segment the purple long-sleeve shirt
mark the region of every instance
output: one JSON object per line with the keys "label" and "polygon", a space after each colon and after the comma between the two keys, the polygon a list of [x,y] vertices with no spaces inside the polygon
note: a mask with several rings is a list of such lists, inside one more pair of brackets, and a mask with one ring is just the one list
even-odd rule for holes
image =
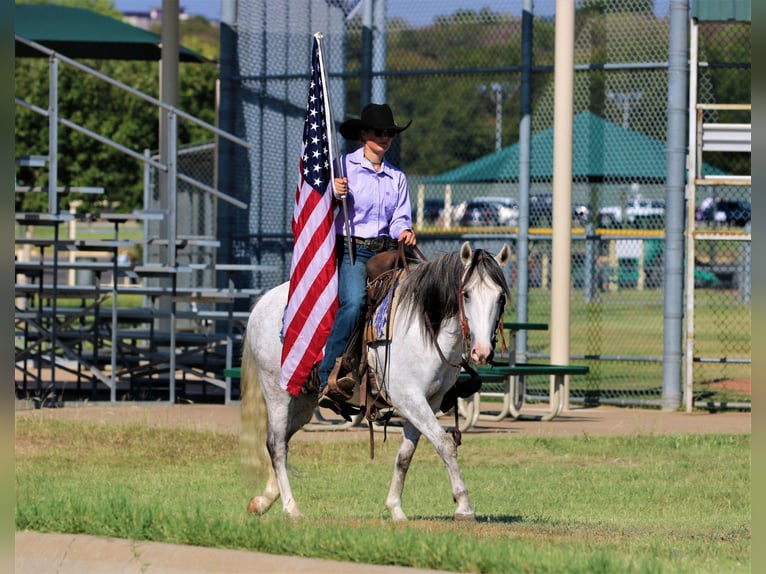
{"label": "purple long-sleeve shirt", "polygon": [[[351,235],[360,238],[371,238],[386,236],[397,239],[404,230],[412,229],[412,220],[409,190],[405,173],[384,160],[379,172],[375,171],[372,164],[364,156],[364,147],[344,157],[344,169],[348,182],[347,204]],[[342,209],[339,209],[335,219],[336,234],[345,235],[345,227]]]}

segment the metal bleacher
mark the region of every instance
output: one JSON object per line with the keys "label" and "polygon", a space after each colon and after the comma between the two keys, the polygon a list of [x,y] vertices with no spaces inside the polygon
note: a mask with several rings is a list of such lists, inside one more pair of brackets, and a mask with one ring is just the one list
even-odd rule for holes
{"label": "metal bleacher", "polygon": [[[214,197],[244,209],[246,205],[208,185],[175,171],[176,158],[166,162],[126,148],[102,135],[94,134],[59,115],[54,89],[47,110],[16,98],[16,104],[48,118],[51,134],[49,155],[18,157],[17,166],[48,167],[48,185],[16,184],[16,193],[48,193],[48,212],[16,213],[15,318],[15,387],[17,400],[33,401],[35,406],[59,406],[70,400],[153,401],[174,403],[184,401],[232,401],[231,379],[225,376],[238,353],[248,313],[236,310],[238,301],[255,299],[260,290],[236,288],[231,280],[227,286],[212,287],[178,279],[201,269],[232,274],[269,270],[263,266],[215,261],[216,239],[176,236],[176,182],[180,180]],[[170,207],[162,212],[146,208],[128,213],[79,213],[60,210],[59,199],[69,193],[104,194],[103,188],[58,186],[56,169],[66,158],[58,156],[55,135],[60,124],[87,135],[158,170]],[[62,63],[103,80],[157,107],[167,120],[171,150],[177,150],[176,118],[182,117],[247,149],[248,143],[123,84],[43,46],[16,36],[16,40],[48,56],[53,78]],[[120,255],[138,243],[160,245],[165,256],[152,261],[134,262]],[[148,221],[163,221],[164,236],[144,236],[140,241],[125,239],[125,225],[140,225]],[[76,236],[77,223],[85,222],[113,230],[107,239],[87,239]],[[213,254],[206,263],[179,263],[184,253],[203,244]],[[35,234],[42,226],[51,232]]]}

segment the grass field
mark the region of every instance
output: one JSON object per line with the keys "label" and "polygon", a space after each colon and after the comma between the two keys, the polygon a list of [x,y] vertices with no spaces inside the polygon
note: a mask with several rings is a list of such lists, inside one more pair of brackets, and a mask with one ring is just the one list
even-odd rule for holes
{"label": "grass field", "polygon": [[[570,312],[570,355],[575,356],[654,357],[658,360],[633,361],[572,359],[573,363],[588,364],[591,370],[587,377],[573,377],[571,382],[573,395],[597,391],[602,398],[659,398],[663,376],[663,293],[661,289],[643,290],[626,289],[617,292],[603,293],[598,301],[590,304],[584,302],[579,291],[572,296]],[[730,359],[751,360],[751,305],[740,302],[735,294],[700,289],[696,296],[694,354],[699,357],[726,357]],[[749,395],[723,389],[712,390],[705,383],[723,380],[751,380],[751,363],[711,362],[696,364],[694,370],[695,397],[713,401],[750,401]],[[550,293],[541,289],[532,289],[529,293],[529,317],[531,321],[550,322]],[[550,332],[530,331],[528,335],[528,353],[549,353]],[[530,387],[547,388],[547,380],[530,381]],[[515,315],[515,309],[507,311],[510,321]]]}
{"label": "grass field", "polygon": [[377,444],[375,460],[370,461],[368,441],[298,441],[291,448],[291,474],[295,495],[306,518],[292,521],[281,515],[279,502],[265,517],[247,516],[246,504],[254,489],[239,471],[237,438],[232,435],[134,425],[104,425],[16,418],[16,529],[55,532],[82,533],[354,561],[466,572],[601,573],[648,572],[729,573],[750,572],[750,435],[704,435],[550,438],[466,437],[460,450],[461,467],[478,515],[476,523],[455,523],[452,519],[453,506],[445,468],[428,443],[421,446],[408,476],[403,506],[411,520],[404,524],[393,524],[384,507],[398,436]]}

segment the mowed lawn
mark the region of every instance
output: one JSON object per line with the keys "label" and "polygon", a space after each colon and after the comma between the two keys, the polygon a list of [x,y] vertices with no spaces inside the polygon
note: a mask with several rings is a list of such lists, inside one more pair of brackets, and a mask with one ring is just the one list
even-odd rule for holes
{"label": "mowed lawn", "polygon": [[16,424],[16,530],[81,533],[382,564],[391,564],[465,572],[582,572],[717,572],[750,572],[750,434],[554,438],[465,436],[458,457],[478,517],[475,523],[453,522],[454,505],[445,468],[429,443],[422,442],[410,470],[404,494],[404,509],[411,521],[400,525],[391,521],[384,506],[399,438],[394,428],[385,442],[377,435],[374,461],[370,459],[367,439],[298,441],[291,445],[290,473],[295,496],[306,518],[292,521],[282,515],[280,502],[265,516],[249,516],[245,507],[256,488],[240,469],[238,438],[230,434],[123,424],[104,425],[17,417]]}

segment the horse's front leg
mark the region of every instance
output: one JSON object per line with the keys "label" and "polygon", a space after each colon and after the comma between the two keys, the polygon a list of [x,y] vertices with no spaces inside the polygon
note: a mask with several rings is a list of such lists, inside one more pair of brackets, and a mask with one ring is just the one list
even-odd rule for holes
{"label": "horse's front leg", "polygon": [[446,466],[451,483],[453,499],[457,504],[454,516],[456,521],[475,520],[475,512],[471,504],[466,487],[459,469],[457,457],[457,448],[451,436],[445,432],[424,397],[419,397],[419,400],[411,401],[405,408],[399,405],[402,415],[410,422],[417,421],[418,429],[433,445]]}
{"label": "horse's front leg", "polygon": [[273,504],[280,496],[279,488],[273,466],[268,468],[268,477],[266,485],[263,492],[260,496],[255,496],[251,498],[248,504],[248,512],[252,514],[263,514],[269,510]]}
{"label": "horse's front leg", "polygon": [[392,480],[386,502],[386,506],[395,521],[401,521],[408,520],[402,509],[402,494],[407,473],[420,438],[421,434],[414,426],[406,420],[403,426],[402,442],[396,456]]}

